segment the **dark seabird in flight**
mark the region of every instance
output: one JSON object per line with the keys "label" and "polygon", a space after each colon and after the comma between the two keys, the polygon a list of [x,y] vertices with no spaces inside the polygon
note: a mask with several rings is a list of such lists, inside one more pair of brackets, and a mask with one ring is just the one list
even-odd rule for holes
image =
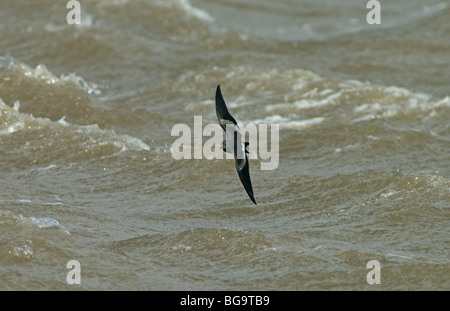
{"label": "dark seabird in flight", "polygon": [[[247,193],[254,204],[257,204],[254,197],[249,170],[249,162],[246,153],[248,153],[247,148],[249,142],[243,142],[241,131],[235,119],[229,113],[221,93],[220,86],[218,84],[216,91],[215,99],[216,109],[216,114],[220,125],[226,133],[227,139],[223,141],[222,149],[226,152],[233,153],[235,160],[235,166],[240,179]],[[229,125],[229,129],[234,129],[230,132],[227,132],[227,125]],[[233,145],[235,148],[227,148],[227,146]]]}

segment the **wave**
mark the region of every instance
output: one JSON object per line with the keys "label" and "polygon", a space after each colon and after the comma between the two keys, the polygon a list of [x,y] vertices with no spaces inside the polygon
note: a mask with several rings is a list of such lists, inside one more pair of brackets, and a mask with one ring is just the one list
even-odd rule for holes
{"label": "wave", "polygon": [[97,84],[85,81],[85,79],[73,73],[67,75],[61,74],[59,78],[49,71],[44,64],[38,64],[34,69],[27,65],[23,63],[17,62],[10,58],[4,57],[0,57],[0,69],[6,70],[8,71],[5,75],[12,73],[25,78],[34,79],[39,82],[41,82],[50,85],[56,85],[60,86],[66,83],[72,84],[87,92],[88,94],[99,95],[102,93]]}
{"label": "wave", "polygon": [[293,120],[288,117],[283,117],[279,115],[272,115],[262,119],[253,120],[252,123],[259,124],[279,124],[281,129],[303,129],[312,127],[316,125],[320,125],[322,123],[326,120],[324,117],[317,117],[309,119],[299,120]]}
{"label": "wave", "polygon": [[[299,129],[325,125],[358,123],[359,122],[369,122],[376,119],[394,119],[400,121],[415,119],[422,120],[442,118],[443,114],[450,106],[450,97],[436,98],[424,93],[416,93],[404,88],[380,85],[369,82],[322,77],[310,71],[299,68],[295,69],[280,70],[271,68],[254,68],[250,66],[241,66],[219,67],[215,66],[200,72],[189,71],[182,75],[171,86],[171,92],[177,92],[181,98],[196,98],[193,93],[205,91],[198,87],[219,80],[229,108],[233,110],[233,114],[241,123],[280,123],[280,128]],[[199,114],[202,113],[212,120],[215,120],[214,100],[212,93],[210,99],[202,98],[185,104],[185,110]]]}
{"label": "wave", "polygon": [[104,130],[99,128],[97,124],[83,126],[69,123],[63,118],[57,121],[53,121],[47,118],[34,117],[33,115],[19,112],[20,103],[17,101],[13,107],[8,106],[0,98],[0,135],[6,146],[13,149],[18,148],[25,150],[32,151],[36,157],[45,162],[58,160],[59,158],[80,159],[91,157],[95,158],[113,154],[127,150],[139,151],[144,150],[150,150],[150,147],[141,140],[132,136],[116,134],[113,130]]}
{"label": "wave", "polygon": [[[36,250],[35,243],[39,242],[42,238],[43,241],[47,235],[55,235],[55,231],[47,232],[41,230],[56,229],[64,235],[58,235],[62,238],[64,236],[70,236],[70,232],[54,218],[50,217],[29,217],[25,216],[20,213],[16,213],[8,210],[0,210],[0,222],[2,225],[0,232],[8,241],[7,243],[0,243],[0,261],[9,260],[31,260],[35,256]],[[19,200],[18,204],[28,204],[33,202],[25,200]]]}
{"label": "wave", "polygon": [[[159,7],[159,12],[156,12],[157,15],[164,15],[165,10],[176,10],[182,12],[185,16],[189,18],[193,18],[203,22],[212,23],[216,19],[205,10],[193,6],[189,0],[152,0],[149,2],[142,2],[138,3],[141,10],[143,10],[141,6],[145,6],[150,5],[152,11],[158,10]],[[124,0],[106,1],[102,0],[98,2],[97,7],[103,8],[112,7],[121,7],[129,5],[134,5],[128,0]]]}
{"label": "wave", "polygon": [[210,23],[214,22],[214,17],[212,16],[205,10],[192,6],[189,0],[177,0],[175,1],[158,1],[157,3],[160,5],[171,8],[175,8],[180,9],[185,12],[185,14],[189,17],[193,17],[199,20]]}
{"label": "wave", "polygon": [[233,257],[232,254],[236,255],[257,250],[264,251],[272,247],[270,240],[262,234],[238,229],[222,228],[194,228],[166,235],[160,234],[149,234],[114,242],[110,245],[113,250],[127,253],[140,252],[146,252],[152,248],[158,251],[159,256],[169,256],[174,253],[180,253],[193,252],[203,254],[206,252],[216,253],[226,253],[223,259]]}
{"label": "wave", "polygon": [[[27,65],[8,58],[0,58],[0,76],[4,82],[0,87],[0,95],[5,96],[10,105],[6,104],[0,96],[0,135],[8,150],[21,149],[32,153],[39,159],[45,162],[61,159],[81,159],[87,157],[100,157],[113,154],[127,150],[137,151],[150,150],[149,146],[139,139],[125,134],[117,134],[114,130],[102,129],[95,123],[89,124],[90,120],[95,120],[106,112],[91,106],[91,96],[100,95],[101,91],[96,84],[88,82],[83,78],[73,73],[57,76],[48,70],[46,66],[42,64],[37,65],[34,69]],[[66,117],[72,121],[66,121]]]}

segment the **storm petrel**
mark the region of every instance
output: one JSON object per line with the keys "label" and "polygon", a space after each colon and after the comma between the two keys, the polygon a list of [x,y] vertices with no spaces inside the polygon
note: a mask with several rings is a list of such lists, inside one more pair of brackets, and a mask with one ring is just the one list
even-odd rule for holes
{"label": "storm petrel", "polygon": [[248,153],[247,149],[248,143],[243,141],[242,134],[240,129],[235,119],[230,114],[227,108],[221,92],[220,85],[218,85],[216,91],[215,99],[216,109],[216,113],[220,127],[222,127],[226,134],[227,139],[223,141],[222,148],[224,152],[233,153],[235,161],[235,166],[241,182],[243,185],[248,195],[254,204],[257,204],[254,197],[249,170],[249,162],[246,153]]}

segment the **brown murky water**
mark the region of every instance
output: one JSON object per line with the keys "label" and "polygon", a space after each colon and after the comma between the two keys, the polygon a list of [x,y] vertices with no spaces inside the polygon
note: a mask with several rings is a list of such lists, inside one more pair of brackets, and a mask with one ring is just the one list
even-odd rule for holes
{"label": "brown murky water", "polygon": [[[360,1],[206,1],[202,0],[134,1],[81,0],[81,25],[67,25],[66,1],[1,1],[0,7],[0,289],[107,290],[341,290],[450,290],[450,38],[450,4],[446,1],[399,0],[381,5],[381,25],[366,24],[367,7]],[[220,83],[231,112],[240,123],[279,124],[279,166],[273,170],[260,170],[260,159],[250,160],[250,169],[257,206],[253,205],[239,181],[232,160],[174,160],[170,150],[175,139],[170,130],[178,122],[193,126],[194,116],[202,116],[204,125],[216,122],[213,94]],[[381,285],[369,285],[366,280],[369,260],[380,261]],[[77,260],[81,267],[81,285],[67,284],[68,260]]]}

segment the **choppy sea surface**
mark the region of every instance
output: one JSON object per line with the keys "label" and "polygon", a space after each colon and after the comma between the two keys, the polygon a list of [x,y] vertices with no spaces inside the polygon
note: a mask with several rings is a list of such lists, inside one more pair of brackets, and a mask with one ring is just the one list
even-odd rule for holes
{"label": "choppy sea surface", "polygon": [[[399,0],[381,3],[381,25],[370,25],[365,21],[369,11],[364,1],[174,0],[81,0],[81,25],[68,25],[66,1],[22,0],[0,2],[0,290],[446,290],[450,290],[450,2],[439,0]],[[250,159],[250,171],[257,205],[252,204],[239,180],[232,160],[174,159],[171,152],[173,125],[181,123],[194,127],[194,116],[202,116],[203,124],[217,123],[214,102],[215,87],[220,84],[231,114],[242,124],[279,124],[279,166],[274,170],[260,170],[261,159]],[[81,284],[70,285],[67,281],[69,260],[80,262]],[[381,284],[369,285],[367,279],[369,260],[379,261]]]}

